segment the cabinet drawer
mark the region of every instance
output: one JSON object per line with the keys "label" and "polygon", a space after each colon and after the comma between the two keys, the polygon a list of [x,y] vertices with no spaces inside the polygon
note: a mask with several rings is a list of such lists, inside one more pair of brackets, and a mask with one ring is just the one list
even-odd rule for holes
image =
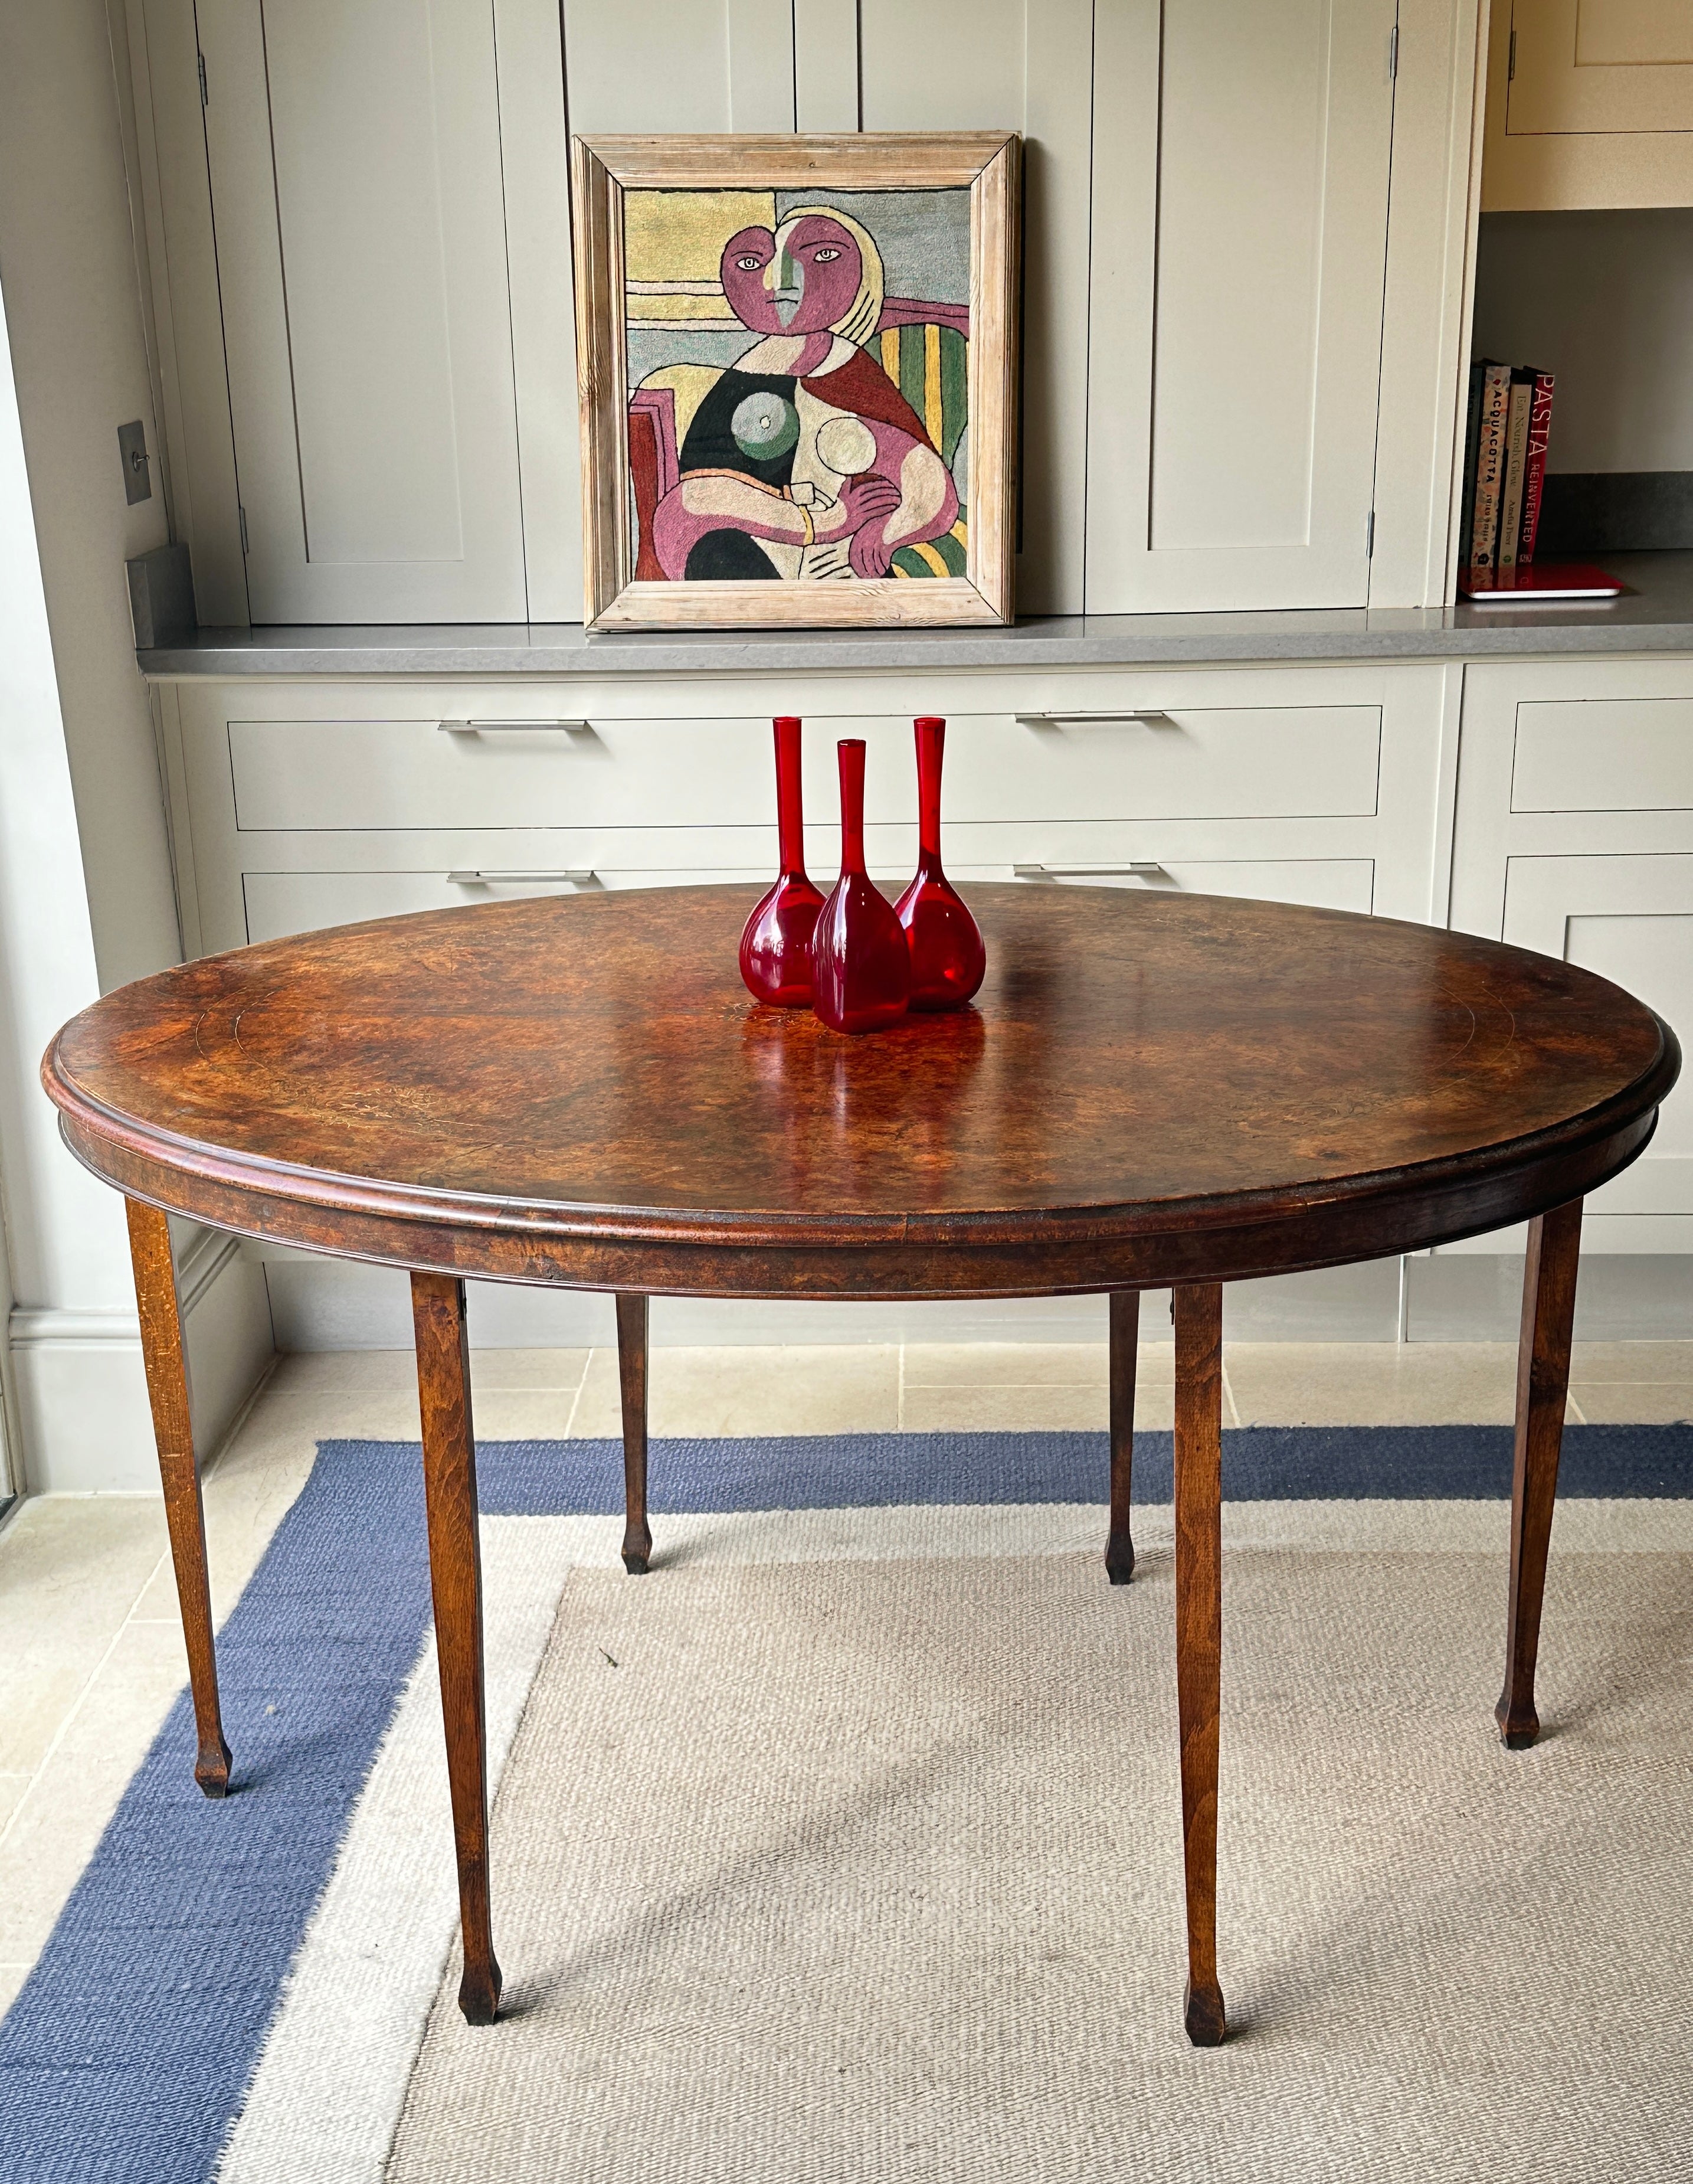
{"label": "cabinet drawer", "polygon": [[[1381,731],[1380,707],[1363,705],[1176,707],[1122,716],[1068,714],[981,716],[962,722],[948,740],[944,811],[950,821],[1212,819],[1370,816],[1377,811]],[[905,728],[904,757],[910,773],[910,729]]]}
{"label": "cabinet drawer", "polygon": [[230,721],[228,733],[237,825],[239,831],[373,831],[421,828],[606,827],[664,824],[749,823],[775,812],[769,722],[658,720],[592,724],[549,717],[452,724],[437,717],[282,722]]}
{"label": "cabinet drawer", "polygon": [[[237,827],[242,832],[744,825],[773,818],[775,800],[768,718],[487,722],[454,727],[430,718],[279,722],[230,720],[227,727]],[[953,715],[944,798],[948,819],[959,821],[1207,818],[1371,816],[1377,811],[1381,708],[1354,705],[1173,708],[1134,715]],[[833,744],[841,735],[863,736],[869,744],[866,816],[879,824],[915,817],[915,775],[910,717],[811,713],[805,743],[805,796],[813,817],[832,816],[837,807]]]}
{"label": "cabinet drawer", "polygon": [[1247,898],[1368,913],[1373,906],[1374,867],[1372,859],[1175,860],[1151,864],[1149,870],[1130,872],[1123,867],[1049,865],[1044,869],[1024,866],[1016,873],[1027,884],[1123,886]]}
{"label": "cabinet drawer", "polygon": [[399,915],[516,897],[573,893],[584,889],[696,884],[769,878],[766,872],[580,869],[507,872],[490,867],[462,872],[428,871],[247,872],[242,878],[248,940],[255,943],[304,932]]}
{"label": "cabinet drawer", "polygon": [[[416,911],[527,895],[571,893],[584,888],[627,888],[767,881],[770,868],[600,866],[485,866],[454,870],[247,872],[242,882],[247,940],[256,943],[303,932]],[[1372,905],[1373,866],[1369,859],[1173,860],[1132,870],[1122,865],[1022,866],[1017,875],[1030,885],[1111,885],[1240,896],[1367,912]],[[879,858],[872,846],[872,875],[891,896],[911,875],[910,856]],[[1008,879],[1006,866],[964,866],[952,870],[960,883]]]}
{"label": "cabinet drawer", "polygon": [[1521,703],[1517,709],[1511,802],[1512,812],[1573,812],[1693,809],[1693,698],[1663,697],[1615,700],[1583,699]]}

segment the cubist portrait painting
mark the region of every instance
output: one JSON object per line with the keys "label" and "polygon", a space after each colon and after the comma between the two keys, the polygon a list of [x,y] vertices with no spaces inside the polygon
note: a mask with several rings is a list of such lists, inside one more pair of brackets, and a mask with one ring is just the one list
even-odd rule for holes
{"label": "cubist portrait painting", "polygon": [[760,580],[804,584],[961,577],[966,571],[969,497],[966,367],[970,335],[971,203],[968,187],[862,190],[789,189],[627,189],[623,200],[631,509],[637,579],[682,582]]}

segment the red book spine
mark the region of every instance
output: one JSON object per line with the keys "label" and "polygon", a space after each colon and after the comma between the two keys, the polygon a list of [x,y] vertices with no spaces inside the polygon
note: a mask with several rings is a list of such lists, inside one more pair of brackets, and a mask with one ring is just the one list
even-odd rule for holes
{"label": "red book spine", "polygon": [[1528,437],[1518,554],[1520,565],[1532,562],[1542,501],[1555,381],[1551,372],[1537,371],[1534,377]]}

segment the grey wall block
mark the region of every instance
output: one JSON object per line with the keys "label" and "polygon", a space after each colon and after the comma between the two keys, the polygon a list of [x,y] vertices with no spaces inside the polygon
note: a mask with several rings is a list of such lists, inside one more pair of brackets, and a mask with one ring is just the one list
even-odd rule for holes
{"label": "grey wall block", "polygon": [[198,626],[189,549],[183,543],[160,546],[125,562],[136,649],[140,650],[181,643],[192,637]]}

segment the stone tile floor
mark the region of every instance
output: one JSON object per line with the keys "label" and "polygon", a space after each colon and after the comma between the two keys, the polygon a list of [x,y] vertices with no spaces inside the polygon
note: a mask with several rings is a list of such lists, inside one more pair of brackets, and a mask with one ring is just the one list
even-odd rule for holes
{"label": "stone tile floor", "polygon": [[[186,1674],[160,1502],[139,1495],[26,1499],[0,1533],[0,2011],[16,1992]],[[1106,1356],[1102,1344],[654,1348],[651,1369],[652,1429],[659,1435],[1105,1427]],[[319,1437],[416,1438],[419,1415],[409,1352],[297,1354],[282,1359],[207,1471],[205,1501],[215,1611],[226,1613],[305,1477]],[[1504,1423],[1512,1417],[1515,1351],[1506,1345],[1240,1345],[1225,1350],[1225,1424]],[[478,1435],[488,1439],[615,1435],[620,1424],[613,1351],[480,1351],[473,1362]],[[1572,1420],[1660,1423],[1693,1417],[1693,1341],[1578,1344],[1570,1384]],[[1151,1430],[1171,1425],[1172,1346],[1147,1341],[1140,1348],[1136,1423]]]}

